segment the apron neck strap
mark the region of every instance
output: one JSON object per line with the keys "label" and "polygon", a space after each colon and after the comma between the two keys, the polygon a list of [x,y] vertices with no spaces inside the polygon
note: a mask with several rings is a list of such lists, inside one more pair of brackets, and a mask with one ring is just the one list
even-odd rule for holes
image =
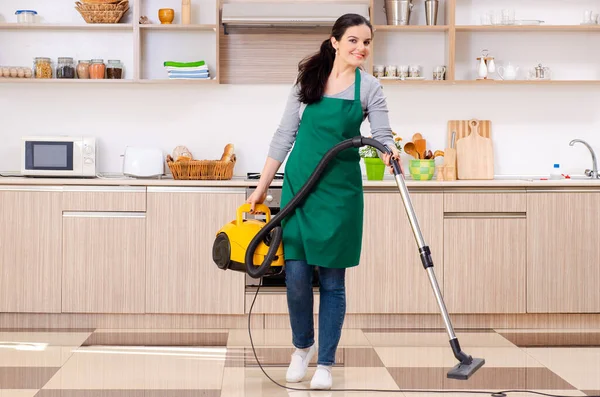
{"label": "apron neck strap", "polygon": [[360,94],[361,76],[360,69],[358,68],[356,68],[355,73],[355,87],[354,100],[360,102]]}

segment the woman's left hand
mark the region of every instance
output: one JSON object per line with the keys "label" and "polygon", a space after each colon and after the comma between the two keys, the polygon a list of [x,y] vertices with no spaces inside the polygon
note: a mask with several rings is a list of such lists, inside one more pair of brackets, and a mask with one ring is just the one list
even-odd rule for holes
{"label": "woman's left hand", "polygon": [[391,157],[395,159],[397,160],[399,165],[400,165],[401,172],[404,173],[400,159],[400,155],[398,149],[395,147],[390,147],[392,154],[391,156],[388,154],[384,153],[383,156],[383,160],[386,165],[386,166],[390,167],[389,170],[390,174],[394,174],[393,168],[390,161],[390,157]]}

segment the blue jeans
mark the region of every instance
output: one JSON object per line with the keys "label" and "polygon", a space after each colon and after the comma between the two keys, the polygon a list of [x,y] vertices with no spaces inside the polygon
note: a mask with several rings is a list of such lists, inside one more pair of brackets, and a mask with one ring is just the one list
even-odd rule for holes
{"label": "blue jeans", "polygon": [[[335,269],[319,267],[320,294],[318,360],[318,365],[333,365],[335,361],[335,355],[340,338],[346,310],[345,281],[345,268]],[[303,260],[288,260],[285,265],[288,307],[293,338],[292,342],[295,347],[301,349],[308,348],[314,344],[313,290],[312,286],[314,267]]]}

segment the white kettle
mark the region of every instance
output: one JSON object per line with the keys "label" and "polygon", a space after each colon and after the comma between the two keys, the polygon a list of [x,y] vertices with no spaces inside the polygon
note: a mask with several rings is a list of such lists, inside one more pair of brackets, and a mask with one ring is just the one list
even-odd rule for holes
{"label": "white kettle", "polygon": [[125,150],[123,162],[123,174],[127,176],[136,177],[156,177],[164,175],[164,166],[165,162],[162,150],[155,148],[131,147],[127,146]]}
{"label": "white kettle", "polygon": [[519,68],[518,66],[513,66],[510,62],[506,65],[505,69],[503,66],[498,67],[498,73],[500,77],[504,80],[514,80],[516,79]]}

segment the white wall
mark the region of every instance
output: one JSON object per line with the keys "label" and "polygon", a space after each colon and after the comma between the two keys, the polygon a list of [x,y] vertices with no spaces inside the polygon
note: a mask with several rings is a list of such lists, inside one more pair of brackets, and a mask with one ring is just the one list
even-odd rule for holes
{"label": "white wall", "polygon": [[[19,139],[24,134],[85,134],[98,136],[100,144],[100,172],[121,172],[121,154],[126,145],[158,146],[168,153],[177,145],[187,145],[198,159],[218,159],[226,142],[234,142],[239,160],[235,170],[236,175],[262,170],[271,137],[278,125],[289,89],[286,85],[236,86],[113,85],[5,84],[0,86],[0,170],[19,170]],[[575,137],[587,140],[600,155],[600,93],[597,86],[451,86],[439,87],[425,85],[421,86],[386,86],[391,125],[405,139],[420,131],[428,141],[430,150],[443,149],[446,145],[446,120],[476,118],[492,120],[496,173],[500,175],[547,174],[553,162],[559,162],[566,172],[581,174],[585,168],[591,168],[591,158],[586,148],[580,145],[569,147],[568,142]],[[363,134],[369,135],[368,123],[364,123]]]}

